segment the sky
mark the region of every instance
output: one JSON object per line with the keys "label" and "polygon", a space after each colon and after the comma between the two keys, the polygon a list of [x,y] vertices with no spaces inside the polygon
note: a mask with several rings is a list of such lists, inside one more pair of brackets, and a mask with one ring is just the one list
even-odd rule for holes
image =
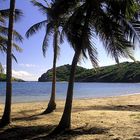
{"label": "sky", "polygon": [[[18,45],[23,49],[23,52],[21,53],[14,52],[15,55],[18,61],[18,63],[17,63],[13,61],[12,69],[12,73],[14,77],[24,79],[22,80],[31,81],[37,81],[40,76],[49,69],[52,68],[53,56],[52,42],[52,38],[50,36],[50,41],[48,50],[47,51],[45,59],[42,52],[42,47],[41,49],[43,39],[45,34],[45,30],[43,27],[39,32],[28,39],[25,36],[26,31],[34,24],[41,21],[45,19],[46,17],[40,13],[40,11],[30,3],[30,0],[16,0],[16,8],[21,9],[23,13],[23,16],[20,21],[19,21],[14,25],[14,29],[20,33],[24,38],[23,43]],[[65,39],[64,43],[60,46],[60,55],[57,61],[57,66],[60,66],[66,64],[71,64],[72,59],[74,54],[74,52],[70,45],[68,43],[66,39]],[[108,56],[104,49],[102,42],[97,38],[95,42],[98,53],[99,66],[105,66],[113,64],[115,64],[114,60]],[[92,66],[89,60],[83,60],[85,61],[81,61],[80,66],[87,68],[92,68]],[[0,0],[0,9],[9,8],[9,0],[4,1]],[[138,47],[134,50],[134,55],[137,61],[140,61],[140,52]],[[0,61],[5,68],[6,59],[6,57],[4,54],[0,53]],[[129,61],[131,61],[127,59],[122,59],[124,58],[120,59],[120,62]]]}

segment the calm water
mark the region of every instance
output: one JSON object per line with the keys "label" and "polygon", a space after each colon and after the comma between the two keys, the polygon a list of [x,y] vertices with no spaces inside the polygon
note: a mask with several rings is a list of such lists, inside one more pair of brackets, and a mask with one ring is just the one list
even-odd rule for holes
{"label": "calm water", "polygon": [[[129,94],[140,93],[140,83],[75,83],[74,92],[74,98],[90,98],[114,96],[126,95]],[[12,101],[15,102],[22,102],[37,101],[48,100],[50,96],[51,88],[51,82],[44,82],[46,83],[38,82],[14,82],[13,85],[13,96]],[[57,82],[56,92],[57,94],[56,95],[58,99],[65,99],[67,87],[67,82]],[[0,103],[4,103],[5,99],[5,85],[7,85],[3,82],[0,82]]]}

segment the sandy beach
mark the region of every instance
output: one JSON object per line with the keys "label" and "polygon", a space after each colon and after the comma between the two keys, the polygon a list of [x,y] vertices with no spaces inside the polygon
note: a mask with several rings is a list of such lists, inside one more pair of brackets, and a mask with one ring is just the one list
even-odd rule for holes
{"label": "sandy beach", "polygon": [[[64,106],[64,100],[57,100],[57,107],[56,111],[50,114],[46,115],[39,115],[44,111],[47,106],[47,101],[45,102],[18,103],[12,104],[12,121],[11,125],[3,129],[0,129],[0,140],[13,140],[22,139],[35,140],[42,139],[47,140],[45,139],[72,140],[129,140],[140,140],[140,94],[136,94],[134,95],[124,96],[104,98],[90,99],[80,99],[74,100],[73,104],[72,117],[72,130],[60,136],[52,138],[47,138],[47,136],[56,126],[58,124],[61,117]],[[2,115],[4,105],[0,103],[0,118]]]}

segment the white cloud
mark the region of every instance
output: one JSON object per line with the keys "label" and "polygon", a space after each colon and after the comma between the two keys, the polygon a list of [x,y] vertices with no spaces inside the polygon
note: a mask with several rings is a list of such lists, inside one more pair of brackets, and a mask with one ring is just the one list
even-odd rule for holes
{"label": "white cloud", "polygon": [[[18,78],[26,81],[37,81],[40,76],[40,74],[34,73],[36,74],[32,74],[26,71],[21,70],[17,71],[19,70],[12,70],[12,77]],[[6,66],[4,69],[4,73],[6,74]]]}
{"label": "white cloud", "polygon": [[31,74],[25,71],[18,71],[12,70],[12,75],[16,77],[31,76],[33,76]]}
{"label": "white cloud", "polygon": [[2,66],[5,70],[6,66],[6,65],[2,65]]}
{"label": "white cloud", "polygon": [[37,67],[37,65],[31,64],[19,64],[20,66],[30,68]]}
{"label": "white cloud", "polygon": [[33,75],[30,73],[26,71],[20,71],[12,70],[12,76],[16,78],[22,79],[26,81],[33,81],[37,80],[38,77]]}

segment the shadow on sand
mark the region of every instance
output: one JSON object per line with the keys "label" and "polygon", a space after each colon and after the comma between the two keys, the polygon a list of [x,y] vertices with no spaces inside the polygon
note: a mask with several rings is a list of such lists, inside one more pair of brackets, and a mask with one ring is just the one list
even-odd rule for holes
{"label": "shadow on sand", "polygon": [[12,118],[12,121],[29,121],[41,119],[39,118],[40,114],[36,114],[31,116],[27,115],[24,115],[24,117],[16,117]]}
{"label": "shadow on sand", "polygon": [[25,126],[13,126],[10,128],[9,126],[9,128],[2,131],[0,131],[0,140],[16,140],[35,139],[38,137],[40,137],[44,135],[49,134],[51,130],[55,128],[57,126],[48,125],[44,126],[44,125],[40,126],[31,126],[25,127],[27,126],[23,127]]}
{"label": "shadow on sand", "polygon": [[119,105],[113,106],[115,105],[109,106],[103,106],[99,105],[97,106],[88,106],[84,108],[79,108],[81,107],[77,108],[79,107],[75,108],[73,108],[73,112],[85,111],[96,110],[104,110],[119,111],[129,111],[136,112],[140,112],[140,105]]}
{"label": "shadow on sand", "polygon": [[96,127],[89,127],[85,126],[78,128],[67,131],[61,134],[62,135],[52,136],[50,138],[49,134],[56,126],[51,125],[47,125],[45,126],[33,126],[29,127],[17,126],[10,128],[9,128],[4,131],[0,132],[0,140],[24,140],[22,139],[31,140],[65,140],[70,140],[79,136],[84,135],[90,135],[101,134],[108,133],[108,129],[104,128]]}
{"label": "shadow on sand", "polygon": [[[45,137],[43,137],[40,139],[56,140],[54,139],[59,140],[71,140],[75,139],[80,136],[85,135],[94,135],[99,134],[97,135],[104,134],[108,133],[109,129],[105,128],[97,127],[88,127],[84,126],[82,127],[81,127],[67,131],[61,134],[62,135],[52,136],[50,137],[49,135]],[[37,140],[36,138],[35,140]]]}
{"label": "shadow on sand", "polygon": [[[104,134],[109,133],[109,128],[96,127],[92,126],[84,126],[79,128],[73,129],[61,134],[62,135],[52,136],[50,138],[49,133],[57,126],[55,125],[49,125],[31,126],[23,126],[11,125],[6,128],[0,129],[0,140],[24,140],[22,139],[31,140],[71,140],[77,138],[78,136],[87,135],[93,135],[97,134],[100,135]],[[85,111],[92,110],[104,110],[123,111],[140,111],[140,105],[126,105],[108,106],[103,106],[99,105],[101,106],[88,106],[85,108],[84,109],[79,107],[73,108],[73,112]],[[24,111],[22,112],[17,112],[23,115],[25,117],[16,117],[16,116],[11,120],[16,121],[30,121],[40,119],[40,114],[36,114],[31,116],[28,116],[28,112],[25,113]],[[57,109],[56,112],[60,111],[61,110]]]}

